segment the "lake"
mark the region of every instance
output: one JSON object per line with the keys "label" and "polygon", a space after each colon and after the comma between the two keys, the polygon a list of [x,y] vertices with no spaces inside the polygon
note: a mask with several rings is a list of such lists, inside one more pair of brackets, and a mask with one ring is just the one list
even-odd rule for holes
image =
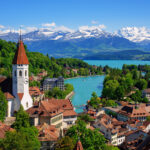
{"label": "lake", "polygon": [[[74,86],[74,90],[75,94],[72,98],[72,102],[74,106],[78,106],[81,105],[86,104],[87,100],[89,100],[91,96],[92,92],[96,92],[98,96],[100,96],[102,91],[103,85],[103,81],[105,76],[104,75],[102,76],[96,76],[82,77],[70,79],[65,80],[65,83],[69,83],[73,85]],[[150,61],[145,61],[127,60],[86,60],[84,61],[91,65],[95,65],[99,66],[99,65],[103,66],[107,65],[113,68],[122,68],[123,64],[128,64],[128,65],[132,64],[137,65],[141,64],[142,65],[146,64],[150,65]],[[76,108],[76,112],[80,112],[84,110],[81,108]]]}

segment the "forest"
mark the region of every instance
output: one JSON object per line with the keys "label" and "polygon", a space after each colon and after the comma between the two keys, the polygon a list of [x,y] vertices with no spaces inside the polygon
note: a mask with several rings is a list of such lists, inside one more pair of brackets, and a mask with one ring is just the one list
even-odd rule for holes
{"label": "forest", "polygon": [[[29,61],[29,71],[30,75],[32,74],[36,75],[43,69],[47,71],[49,77],[57,77],[62,76],[65,78],[79,76],[94,75],[98,75],[102,74],[103,68],[101,67],[96,67],[96,68],[83,61],[79,59],[71,58],[62,58],[56,59],[53,57],[49,57],[47,53],[47,55],[43,55],[42,53],[36,52],[29,52],[26,45],[24,45]],[[17,49],[17,43],[13,42],[9,42],[0,39],[0,66],[1,64],[0,70],[0,74],[9,77],[11,77],[12,67],[12,61],[15,53]],[[78,71],[77,73],[73,72],[72,68],[73,69],[77,69]]]}

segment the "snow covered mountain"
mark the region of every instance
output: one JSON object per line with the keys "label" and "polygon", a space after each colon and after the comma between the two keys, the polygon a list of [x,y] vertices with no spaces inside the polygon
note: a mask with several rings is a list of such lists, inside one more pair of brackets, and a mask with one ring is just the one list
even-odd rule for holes
{"label": "snow covered mountain", "polygon": [[145,43],[150,43],[150,29],[148,29],[145,27],[138,27],[140,28],[136,27],[125,27],[127,28],[123,28],[115,32],[116,34],[117,35],[121,37],[123,37],[133,42],[141,43],[145,44],[143,43],[147,44]]}
{"label": "snow covered mountain", "polygon": [[[47,40],[72,40],[86,38],[97,38],[104,37],[113,36],[113,34],[108,32],[104,31],[101,26],[90,26],[92,27],[86,26],[81,26],[83,27],[79,27],[79,29],[75,31],[60,30],[56,31],[51,29],[46,29],[42,28],[34,31],[23,34],[22,36],[25,42],[26,41],[30,41]],[[15,32],[9,31],[11,32],[6,31],[8,32],[0,32],[0,38],[3,39],[13,41],[17,41],[19,37],[19,34]]]}

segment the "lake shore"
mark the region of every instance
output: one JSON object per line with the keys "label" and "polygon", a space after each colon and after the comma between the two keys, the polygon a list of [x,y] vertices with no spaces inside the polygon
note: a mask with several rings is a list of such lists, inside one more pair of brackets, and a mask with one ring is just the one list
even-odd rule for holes
{"label": "lake shore", "polygon": [[100,75],[95,75],[83,76],[79,76],[70,78],[66,78],[63,80],[73,79],[78,78],[89,77],[102,76],[106,74],[102,74]]}

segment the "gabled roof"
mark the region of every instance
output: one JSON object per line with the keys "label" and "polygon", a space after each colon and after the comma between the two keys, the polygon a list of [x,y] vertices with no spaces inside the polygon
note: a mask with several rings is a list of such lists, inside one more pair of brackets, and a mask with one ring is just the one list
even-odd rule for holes
{"label": "gabled roof", "polygon": [[22,40],[19,40],[18,45],[17,51],[16,52],[12,63],[15,64],[29,64],[29,63],[25,50],[24,45]]}

